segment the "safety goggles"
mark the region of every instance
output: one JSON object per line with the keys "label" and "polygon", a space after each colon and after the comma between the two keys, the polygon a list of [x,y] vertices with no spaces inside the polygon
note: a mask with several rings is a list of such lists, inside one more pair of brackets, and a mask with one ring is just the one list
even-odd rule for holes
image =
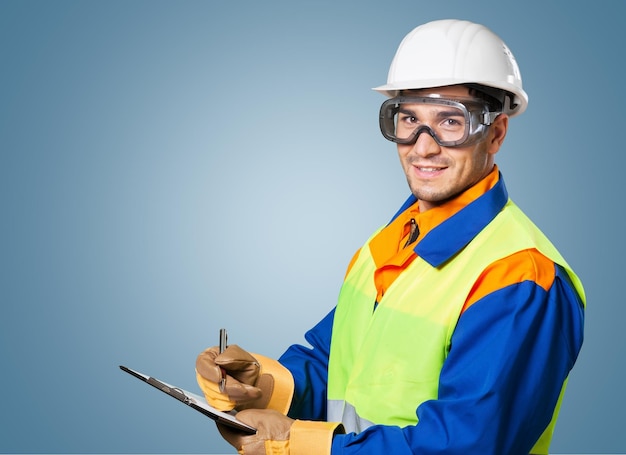
{"label": "safety goggles", "polygon": [[479,141],[484,137],[488,127],[500,113],[490,111],[485,101],[473,98],[442,98],[436,95],[427,97],[411,96],[402,96],[389,99],[382,104],[379,119],[381,131],[385,138],[399,144],[414,144],[421,133],[427,131],[440,146],[447,147],[469,146]]}

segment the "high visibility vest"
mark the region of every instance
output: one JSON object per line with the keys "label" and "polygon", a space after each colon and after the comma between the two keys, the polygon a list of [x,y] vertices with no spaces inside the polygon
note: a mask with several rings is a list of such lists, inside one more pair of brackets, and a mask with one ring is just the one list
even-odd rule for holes
{"label": "high visibility vest", "polygon": [[[395,279],[374,310],[377,293],[373,278],[376,267],[367,243],[363,248],[344,281],[335,312],[328,371],[328,421],[343,421],[347,431],[360,431],[373,424],[396,425],[402,427],[417,424],[416,407],[428,400],[437,399],[440,372],[450,348],[451,338],[469,292],[484,269],[494,262],[522,250],[534,248],[566,270],[583,301],[584,291],[578,278],[552,244],[512,201],[508,200],[504,207],[492,221],[486,225],[470,243],[444,264],[434,268],[419,256]],[[546,453],[558,412],[558,405],[557,410],[533,453]]]}

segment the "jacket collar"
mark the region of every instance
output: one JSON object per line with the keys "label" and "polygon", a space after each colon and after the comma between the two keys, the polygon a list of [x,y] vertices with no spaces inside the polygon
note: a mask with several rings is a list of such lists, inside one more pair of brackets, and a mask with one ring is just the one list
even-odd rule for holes
{"label": "jacket collar", "polygon": [[[500,172],[498,182],[489,190],[455,214],[438,225],[425,235],[414,249],[418,256],[434,267],[438,267],[444,263],[461,250],[488,224],[494,219],[508,201],[508,193]],[[411,195],[394,216],[392,220],[416,202],[415,196]]]}

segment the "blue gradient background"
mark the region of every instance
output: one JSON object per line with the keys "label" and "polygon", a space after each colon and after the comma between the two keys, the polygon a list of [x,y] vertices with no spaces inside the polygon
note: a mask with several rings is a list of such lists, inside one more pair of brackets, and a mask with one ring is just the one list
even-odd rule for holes
{"label": "blue gradient background", "polygon": [[271,1],[0,1],[0,201],[1,205],[0,452],[29,453],[201,453],[234,452],[220,438],[212,422],[119,371],[121,363],[197,392],[193,365],[198,351],[217,342],[218,328],[228,327],[231,342],[276,357],[332,308],[348,261],[370,232],[390,217],[409,194],[392,145],[378,134],[377,111],[383,98],[369,88],[385,82],[388,66],[401,38],[417,24],[452,16],[484,23],[503,37],[518,59],[531,102],[525,115],[512,120],[510,134],[498,159],[512,197],[552,239],[585,282],[589,302],[585,345],[570,381],[552,448],[553,453],[626,452],[623,324],[626,314],[623,287],[623,177],[625,161],[622,128],[625,100],[621,64],[626,39],[624,2],[533,1],[511,4],[499,1]]}

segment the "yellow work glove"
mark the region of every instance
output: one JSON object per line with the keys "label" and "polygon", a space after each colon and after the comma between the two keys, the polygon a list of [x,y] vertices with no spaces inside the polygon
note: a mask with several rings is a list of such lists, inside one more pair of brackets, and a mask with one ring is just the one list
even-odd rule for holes
{"label": "yellow work glove", "polygon": [[[293,377],[290,372],[277,361],[257,354],[253,355],[236,345],[230,345],[219,355],[219,347],[213,347],[206,350],[197,357],[196,364],[196,375],[198,383],[210,405],[221,411],[240,410],[250,408],[267,409],[274,409],[284,414],[288,411],[294,389]],[[220,384],[225,377],[225,387],[221,391]]]}
{"label": "yellow work glove", "polygon": [[330,454],[333,435],[344,433],[344,428],[340,423],[294,420],[274,410],[249,409],[237,413],[237,419],[258,429],[255,435],[247,435],[219,423],[218,428],[224,439],[228,442],[242,455],[319,455]]}

